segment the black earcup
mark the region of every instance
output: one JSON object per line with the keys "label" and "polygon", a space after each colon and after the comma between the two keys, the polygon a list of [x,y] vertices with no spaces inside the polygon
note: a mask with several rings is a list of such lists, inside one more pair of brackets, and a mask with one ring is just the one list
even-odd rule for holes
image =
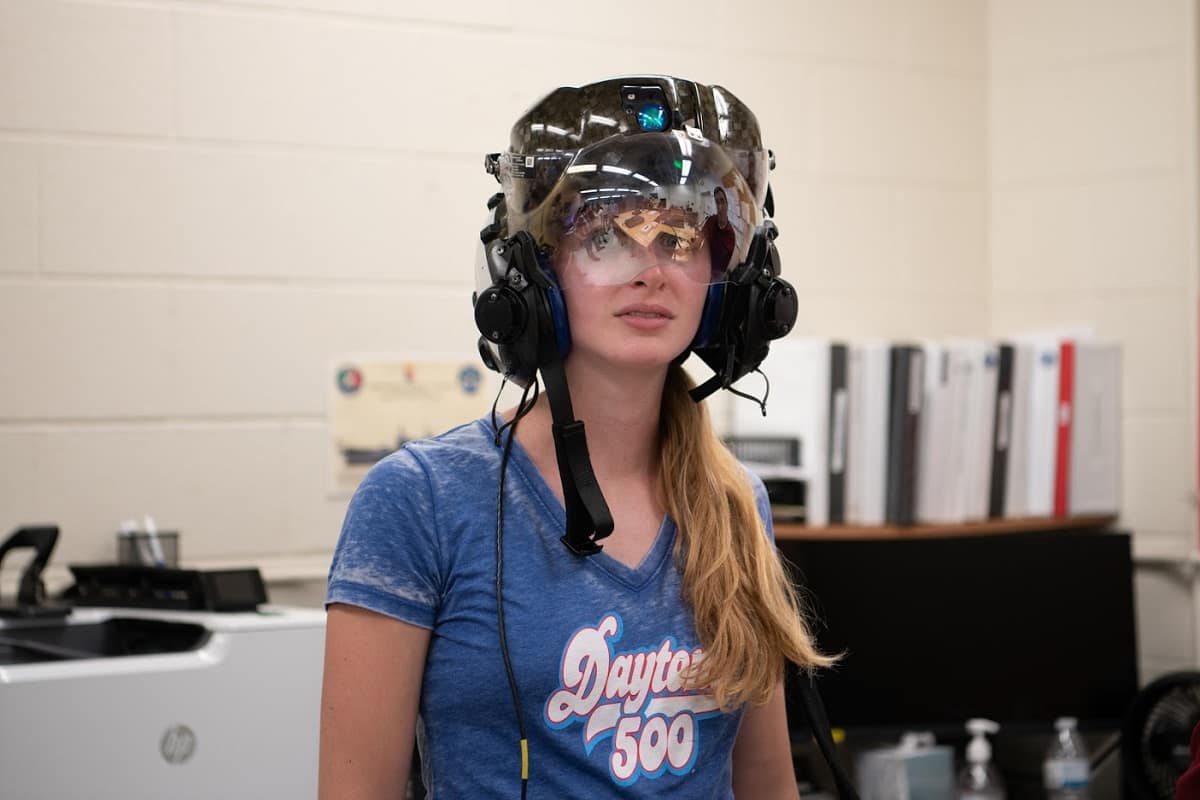
{"label": "black earcup", "polygon": [[486,339],[497,344],[511,344],[523,332],[528,322],[528,312],[525,303],[517,292],[507,285],[490,287],[479,293],[474,306],[474,314],[477,328]]}
{"label": "black earcup", "polygon": [[762,295],[760,310],[764,333],[771,340],[783,337],[793,328],[798,314],[798,304],[795,290],[788,282],[775,277]]}

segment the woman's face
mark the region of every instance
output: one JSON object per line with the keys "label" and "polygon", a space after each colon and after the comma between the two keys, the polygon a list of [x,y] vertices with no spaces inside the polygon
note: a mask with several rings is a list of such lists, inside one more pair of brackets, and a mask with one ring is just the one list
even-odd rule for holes
{"label": "woman's face", "polygon": [[576,254],[557,268],[567,310],[572,340],[572,355],[584,356],[630,369],[645,369],[665,366],[686,349],[697,332],[708,287],[689,276],[665,254],[646,255],[630,266],[633,276],[628,282],[611,285],[595,285],[585,280],[580,254]]}

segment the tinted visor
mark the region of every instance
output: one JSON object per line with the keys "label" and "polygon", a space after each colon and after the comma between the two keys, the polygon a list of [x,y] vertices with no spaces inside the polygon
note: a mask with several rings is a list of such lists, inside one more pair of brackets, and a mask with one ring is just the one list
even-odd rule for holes
{"label": "tinted visor", "polygon": [[[752,236],[762,218],[753,192],[722,148],[698,135],[669,131],[613,137],[578,151],[540,204],[527,214],[509,212],[509,231],[528,230],[559,274],[570,263],[592,285],[622,285],[652,266],[664,266],[699,284],[719,283],[744,259]],[[506,195],[522,177],[519,170],[505,169],[502,173]]]}

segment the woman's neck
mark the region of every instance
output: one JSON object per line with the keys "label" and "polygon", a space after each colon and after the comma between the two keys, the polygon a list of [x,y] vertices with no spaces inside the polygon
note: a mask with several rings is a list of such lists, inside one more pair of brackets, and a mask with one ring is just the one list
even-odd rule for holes
{"label": "woman's neck", "polygon": [[[574,360],[568,360],[566,374],[575,418],[584,421],[589,455],[597,478],[602,484],[651,479],[657,476],[659,423],[661,400],[666,374],[665,367],[653,373],[615,373],[589,369]],[[547,396],[543,390],[534,409],[517,425],[517,437],[525,449],[539,461],[554,460],[552,417]],[[511,419],[514,408],[503,413],[505,420]]]}

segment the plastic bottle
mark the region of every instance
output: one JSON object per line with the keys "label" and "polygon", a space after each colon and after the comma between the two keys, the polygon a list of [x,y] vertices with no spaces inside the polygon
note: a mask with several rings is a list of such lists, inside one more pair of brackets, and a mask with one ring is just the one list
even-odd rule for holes
{"label": "plastic bottle", "polygon": [[1003,781],[999,773],[991,763],[991,746],[985,734],[995,734],[999,729],[998,723],[990,720],[977,718],[968,721],[966,727],[973,737],[967,747],[966,754],[966,766],[960,771],[957,789],[958,800],[1005,800],[1005,791]]}
{"label": "plastic bottle", "polygon": [[1089,766],[1088,755],[1084,744],[1076,729],[1076,718],[1064,717],[1055,721],[1057,735],[1048,748],[1043,765],[1044,784],[1049,800],[1085,800],[1088,796]]}

